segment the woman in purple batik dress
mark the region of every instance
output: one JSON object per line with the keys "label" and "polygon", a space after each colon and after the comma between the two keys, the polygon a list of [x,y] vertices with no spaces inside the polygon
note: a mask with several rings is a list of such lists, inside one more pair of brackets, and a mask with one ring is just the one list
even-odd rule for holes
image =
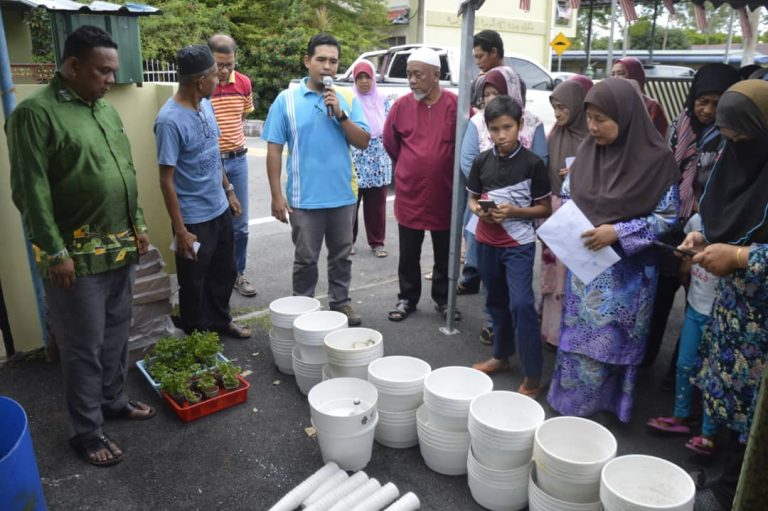
{"label": "woman in purple batik dress", "polygon": [[581,234],[586,247],[594,251],[610,245],[622,259],[586,285],[569,271],[566,280],[559,347],[548,400],[553,409],[565,415],[588,416],[600,411],[611,411],[623,422],[629,421],[638,366],[644,355],[656,287],[657,273],[654,250],[647,250],[655,239],[675,223],[679,207],[678,183],[680,175],[671,152],[645,112],[642,98],[628,81],[611,77],[595,85],[584,98],[590,135],[577,149],[574,162],[562,189],[564,200],[571,199],[596,227]]}

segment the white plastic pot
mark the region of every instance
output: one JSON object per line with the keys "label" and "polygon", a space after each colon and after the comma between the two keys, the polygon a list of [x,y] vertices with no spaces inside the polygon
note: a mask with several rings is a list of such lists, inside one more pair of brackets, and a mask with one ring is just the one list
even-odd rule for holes
{"label": "white plastic pot", "polygon": [[271,329],[270,332],[270,349],[272,353],[275,364],[278,370],[284,374],[292,375],[294,374],[292,366],[292,353],[295,342],[291,339],[287,341],[274,338]]}
{"label": "white plastic pot", "polygon": [[293,347],[292,356],[292,367],[298,388],[304,395],[308,394],[311,388],[322,381],[322,372],[323,364],[314,364],[303,361],[300,354],[298,345]]}
{"label": "white plastic pot", "polygon": [[529,511],[602,511],[602,505],[600,501],[588,503],[581,503],[567,502],[556,498],[543,491],[537,484],[536,467],[533,463],[530,474],[528,491],[529,503]]}
{"label": "white plastic pot", "polygon": [[334,331],[347,328],[348,324],[347,316],[342,313],[334,311],[317,311],[304,314],[295,319],[293,323],[294,333],[294,337],[297,343],[308,345],[323,346],[324,339],[326,335]]}
{"label": "white plastic pot", "polygon": [[467,459],[470,442],[469,434],[465,432],[447,431],[432,426],[428,421],[424,404],[417,411],[417,429],[420,451],[426,465],[433,471],[446,475],[461,475],[467,473]]}
{"label": "white plastic pot", "polygon": [[[317,426],[314,422],[312,423],[317,433],[318,442],[324,462],[335,461],[340,468],[349,471],[355,471],[364,469],[371,459],[375,428],[378,421],[378,414],[369,422],[367,427],[354,434],[338,434],[332,430],[326,430]],[[335,380],[327,380],[331,382]]]}
{"label": "white plastic pot", "polygon": [[375,330],[367,328],[347,328],[328,333],[323,340],[329,363],[341,368],[353,368],[362,367],[366,368],[364,380],[367,376],[367,367],[369,363],[383,356],[383,338],[381,333]]}
{"label": "white plastic pot", "polygon": [[507,471],[495,471],[482,466],[474,458],[470,449],[467,465],[467,471],[468,485],[473,498],[477,502],[482,506],[492,511],[518,511],[528,506],[528,481],[530,464],[515,470]]}
{"label": "white plastic pot", "polygon": [[394,412],[401,412],[414,410],[422,404],[423,400],[424,379],[431,370],[430,365],[421,359],[405,356],[389,356],[375,360],[368,365],[367,372],[367,379],[376,386],[379,392],[379,410]]}
{"label": "white plastic pot", "polygon": [[282,329],[280,333],[290,330],[292,335],[293,323],[296,318],[304,314],[320,310],[321,305],[319,301],[311,297],[295,296],[291,296],[274,300],[269,305],[271,324],[275,327]]}
{"label": "white plastic pot", "polygon": [[606,511],[693,511],[694,507],[696,487],[693,480],[688,473],[676,465],[664,459],[643,455],[629,455],[616,458],[606,463],[602,470],[600,489],[600,499]]}
{"label": "white plastic pot", "polygon": [[466,431],[470,404],[475,397],[493,390],[493,382],[487,374],[471,368],[458,366],[451,366],[434,370],[424,378],[424,403],[429,411],[430,422],[442,429],[457,431]]}
{"label": "white plastic pot", "polygon": [[375,387],[367,381],[354,378],[334,378],[315,385],[308,394],[308,399],[312,420],[316,427],[337,435],[356,434],[361,431],[369,429],[370,424],[377,418],[376,404],[377,400],[377,392]]}
{"label": "white plastic pot", "polygon": [[418,444],[418,439],[416,421],[416,410],[405,412],[387,412],[378,410],[379,420],[375,434],[375,440],[379,443],[387,447],[394,448],[407,448],[412,447]]}
{"label": "white plastic pot", "polygon": [[617,448],[615,437],[606,428],[591,420],[576,417],[565,416],[548,419],[535,432],[533,454],[537,467],[538,486],[550,495],[567,502],[590,503],[599,499],[600,473],[604,465],[615,456]]}

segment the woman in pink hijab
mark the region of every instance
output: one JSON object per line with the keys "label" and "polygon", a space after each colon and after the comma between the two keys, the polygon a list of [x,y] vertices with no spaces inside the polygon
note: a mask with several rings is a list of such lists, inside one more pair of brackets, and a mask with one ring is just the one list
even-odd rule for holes
{"label": "woman in pink hijab", "polygon": [[636,81],[640,89],[644,103],[654,125],[665,140],[669,123],[661,105],[656,101],[645,94],[645,84],[646,78],[642,63],[639,59],[632,57],[624,57],[616,61],[611,70],[611,77],[617,77]]}
{"label": "woman in pink hijab", "polygon": [[[370,141],[366,150],[352,149],[353,161],[356,170],[358,185],[358,200],[357,207],[359,212],[360,203],[363,202],[363,212],[368,243],[375,256],[381,258],[389,255],[384,248],[386,225],[386,207],[387,187],[392,181],[392,166],[391,161],[383,146],[382,133],[385,119],[391,103],[387,97],[377,89],[374,66],[368,61],[364,60],[355,64],[353,71],[355,84],[353,89],[364,110],[370,129]],[[353,244],[356,240],[358,231],[358,215],[356,211],[353,232]]]}

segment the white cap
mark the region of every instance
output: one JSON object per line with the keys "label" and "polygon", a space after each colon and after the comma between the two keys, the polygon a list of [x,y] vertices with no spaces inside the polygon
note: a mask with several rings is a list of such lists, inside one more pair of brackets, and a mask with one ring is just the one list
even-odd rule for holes
{"label": "white cap", "polygon": [[441,68],[440,58],[437,52],[430,48],[424,47],[420,47],[412,52],[407,61],[408,62],[416,61],[421,62],[437,67],[438,69]]}

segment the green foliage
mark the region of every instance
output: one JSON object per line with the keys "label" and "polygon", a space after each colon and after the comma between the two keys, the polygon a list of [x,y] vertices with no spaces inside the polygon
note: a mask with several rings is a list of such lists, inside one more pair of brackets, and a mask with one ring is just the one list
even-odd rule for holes
{"label": "green foliage", "polygon": [[287,87],[291,80],[306,75],[303,59],[309,39],[317,32],[326,31],[334,35],[342,45],[340,73],[362,52],[377,48],[386,37],[386,2],[381,0],[262,0],[255,2],[248,0],[233,0],[226,2],[211,0],[157,0],[151,4],[163,10],[163,15],[142,18],[141,25],[144,57],[174,62],[177,49],[188,44],[204,43],[212,33],[223,32],[232,34],[238,45],[238,69],[252,80],[256,108],[255,117],[264,118],[269,107],[279,92]]}
{"label": "green foliage", "polygon": [[24,15],[24,21],[30,29],[32,44],[33,61],[37,63],[53,63],[55,60],[54,54],[53,39],[49,14],[44,7],[39,7],[28,11]]}
{"label": "green foliage", "polygon": [[[629,30],[631,45],[633,49],[651,49],[652,18],[642,18],[631,25]],[[686,35],[686,32],[681,29],[672,28],[667,30],[666,49],[687,49],[691,47]],[[657,25],[654,37],[654,42],[653,47],[656,49],[661,49],[664,43],[664,26]]]}
{"label": "green foliage", "polygon": [[159,382],[158,375],[185,371],[191,374],[198,372],[204,367],[210,367],[216,364],[215,355],[223,350],[217,333],[209,332],[200,332],[196,331],[185,338],[181,339],[171,336],[160,339],[153,348],[152,353],[145,358],[146,365],[151,376]]}
{"label": "green foliage", "polygon": [[210,372],[206,372],[202,374],[198,383],[199,388],[205,390],[211,389],[216,386],[216,380],[214,376]]}
{"label": "green foliage", "polygon": [[227,2],[211,6],[200,0],[157,0],[150,3],[155,7],[159,8],[163,11],[163,15],[145,16],[140,18],[141,37],[143,58],[174,62],[178,49],[191,44],[205,44],[208,37],[217,32],[230,32],[231,26],[227,13],[228,9]]}

